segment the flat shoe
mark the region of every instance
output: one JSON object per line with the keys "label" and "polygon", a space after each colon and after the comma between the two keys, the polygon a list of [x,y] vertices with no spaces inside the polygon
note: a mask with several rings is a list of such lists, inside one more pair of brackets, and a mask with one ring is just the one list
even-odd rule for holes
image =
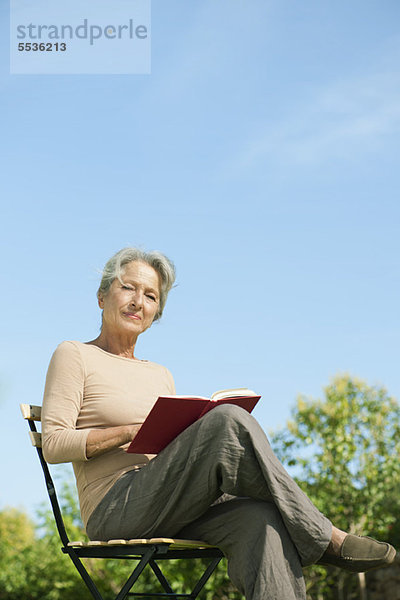
{"label": "flat shoe", "polygon": [[363,572],[381,567],[386,566],[393,562],[396,555],[396,549],[387,543],[377,541],[372,538],[365,536],[359,536],[348,534],[345,538],[340,550],[340,554],[336,555],[324,554],[316,564],[329,565],[333,565],[352,572]]}

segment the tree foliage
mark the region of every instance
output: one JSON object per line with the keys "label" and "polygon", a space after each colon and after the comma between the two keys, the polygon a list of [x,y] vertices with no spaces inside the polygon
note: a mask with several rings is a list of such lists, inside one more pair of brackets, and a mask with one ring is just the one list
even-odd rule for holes
{"label": "tree foliage", "polygon": [[[300,396],[287,428],[272,437],[272,445],[282,462],[293,469],[298,483],[320,510],[339,528],[355,534],[372,536],[390,541],[396,546],[400,546],[399,516],[400,512],[400,409],[398,403],[388,395],[383,387],[368,385],[362,381],[347,375],[336,376],[325,389],[325,398],[320,400]],[[336,581],[321,567],[313,567],[306,575],[309,588],[316,593],[309,598],[334,598],[356,598],[357,578],[340,572],[335,573]],[[341,596],[329,591],[340,585],[347,589]]]}

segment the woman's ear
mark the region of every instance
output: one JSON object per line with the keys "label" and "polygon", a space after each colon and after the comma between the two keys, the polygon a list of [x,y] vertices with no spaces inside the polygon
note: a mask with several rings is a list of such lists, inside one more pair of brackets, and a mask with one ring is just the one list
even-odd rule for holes
{"label": "woman's ear", "polygon": [[98,297],[98,304],[101,310],[102,309],[104,308],[104,298],[102,297]]}

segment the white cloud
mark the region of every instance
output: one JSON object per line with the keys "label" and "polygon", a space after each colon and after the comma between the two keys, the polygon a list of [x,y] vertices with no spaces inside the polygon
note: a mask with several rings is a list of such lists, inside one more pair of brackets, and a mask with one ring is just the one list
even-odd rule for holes
{"label": "white cloud", "polygon": [[315,165],[334,158],[351,158],[355,153],[378,152],[390,136],[398,134],[400,129],[400,78],[398,74],[390,72],[364,76],[356,80],[336,82],[316,91],[312,100],[306,104],[299,104],[297,99],[293,99],[293,111],[279,121],[267,123],[261,132],[256,132],[249,140],[243,140],[243,151],[233,159],[230,169],[244,169],[267,161],[272,164]]}

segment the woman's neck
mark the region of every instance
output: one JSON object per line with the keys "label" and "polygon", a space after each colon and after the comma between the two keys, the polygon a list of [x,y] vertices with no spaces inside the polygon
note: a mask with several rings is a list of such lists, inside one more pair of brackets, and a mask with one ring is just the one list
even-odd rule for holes
{"label": "woman's neck", "polygon": [[135,359],[134,353],[136,341],[136,339],[121,339],[114,336],[109,336],[106,332],[102,331],[99,336],[95,339],[86,343],[93,345],[95,345],[104,350],[110,353],[128,358]]}

